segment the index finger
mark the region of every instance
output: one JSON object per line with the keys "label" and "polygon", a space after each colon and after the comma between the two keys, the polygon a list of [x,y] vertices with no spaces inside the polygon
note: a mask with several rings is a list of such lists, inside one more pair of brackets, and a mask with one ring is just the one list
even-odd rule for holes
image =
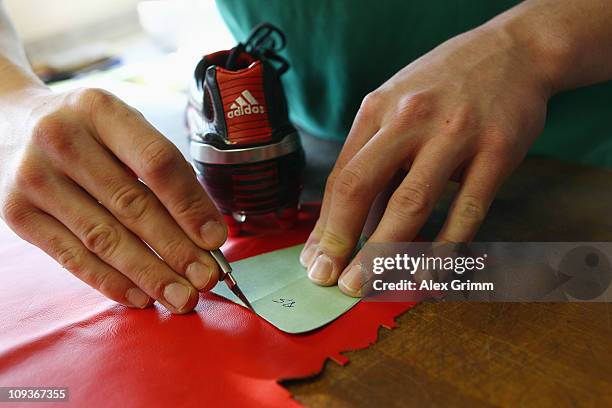
{"label": "index finger", "polygon": [[116,157],[130,168],[140,179],[144,181],[167,209],[179,225],[196,244],[205,249],[218,249],[227,237],[227,231],[221,215],[198,181],[191,166],[177,148],[150,124],[144,118],[141,114],[112,95],[99,90],[88,90],[84,97],[88,99],[93,132],[99,139]]}
{"label": "index finger", "polygon": [[373,201],[376,197],[393,178],[399,168],[408,160],[414,147],[414,138],[409,137],[405,140],[397,136],[400,129],[393,127],[381,129],[353,158],[343,169],[335,183],[329,207],[327,219],[311,264],[308,269],[309,279],[321,285],[331,285],[336,283],[339,275],[348,262],[358,241]]}
{"label": "index finger", "polygon": [[330,211],[335,182],[337,178],[348,163],[363,147],[374,134],[376,134],[379,128],[376,118],[378,108],[375,104],[373,94],[369,94],[364,100],[357,114],[344,144],[329,176],[326,184],[319,217],[316,224],[307,241],[300,255],[300,261],[304,267],[309,267],[313,260],[318,248],[317,248],[326,226]]}

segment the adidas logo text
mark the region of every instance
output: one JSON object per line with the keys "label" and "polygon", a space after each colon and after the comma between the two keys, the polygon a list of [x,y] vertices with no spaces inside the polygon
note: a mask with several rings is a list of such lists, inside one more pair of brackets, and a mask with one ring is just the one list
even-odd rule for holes
{"label": "adidas logo text", "polygon": [[237,117],[244,115],[255,114],[261,114],[265,113],[265,107],[258,102],[255,98],[248,90],[244,90],[235,100],[230,106],[230,109],[227,114],[227,117],[231,119]]}

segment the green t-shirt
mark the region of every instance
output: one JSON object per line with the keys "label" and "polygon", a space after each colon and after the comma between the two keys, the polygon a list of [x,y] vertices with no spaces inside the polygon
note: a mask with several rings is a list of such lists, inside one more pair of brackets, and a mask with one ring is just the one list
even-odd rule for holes
{"label": "green t-shirt", "polygon": [[[449,38],[482,24],[518,2],[510,0],[457,0],[450,2],[404,0],[217,0],[217,5],[230,30],[238,41],[244,41],[253,27],[262,22],[270,22],[283,30],[287,38],[287,48],[281,53],[291,63],[291,68],[283,77],[292,121],[307,133],[324,138],[341,140],[345,138],[362,99],[369,92],[375,89],[403,67]],[[612,80],[605,83],[560,94],[550,101],[546,128],[531,150],[532,154],[538,154],[595,165],[612,166]]]}

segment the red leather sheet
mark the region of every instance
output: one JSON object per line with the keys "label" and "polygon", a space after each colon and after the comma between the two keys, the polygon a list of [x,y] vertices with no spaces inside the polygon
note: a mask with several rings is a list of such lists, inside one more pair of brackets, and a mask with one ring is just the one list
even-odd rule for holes
{"label": "red leather sheet", "polygon": [[[393,327],[395,317],[413,305],[406,303],[361,303],[326,327],[304,335],[290,335],[283,333],[245,309],[212,294],[203,295],[195,313],[174,317],[158,306],[144,311],[126,309],[104,298],[74,278],[37,249],[21,241],[0,222],[0,386],[69,386],[70,406],[90,407],[107,406],[299,406],[276,380],[309,376],[320,371],[325,360],[330,357],[342,365],[348,360],[339,352],[363,348],[375,342],[379,326]],[[304,242],[313,224],[319,207],[306,206],[295,229],[288,232],[231,239],[223,249],[231,261]]]}

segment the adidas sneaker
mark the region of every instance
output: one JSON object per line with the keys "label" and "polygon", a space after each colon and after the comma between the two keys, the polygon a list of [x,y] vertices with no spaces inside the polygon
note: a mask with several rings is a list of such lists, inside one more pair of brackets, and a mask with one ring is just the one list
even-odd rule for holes
{"label": "adidas sneaker", "polygon": [[280,77],[288,68],[288,63],[276,53],[286,45],[284,35],[278,28],[266,23],[255,28],[246,42],[231,49],[204,56],[197,66],[186,112],[186,119],[190,137],[190,154],[199,179],[226,219],[232,235],[236,235],[247,218],[258,215],[274,213],[281,226],[290,226],[296,219],[302,185],[302,175],[305,164],[304,153],[296,130],[289,121],[286,101]]}

